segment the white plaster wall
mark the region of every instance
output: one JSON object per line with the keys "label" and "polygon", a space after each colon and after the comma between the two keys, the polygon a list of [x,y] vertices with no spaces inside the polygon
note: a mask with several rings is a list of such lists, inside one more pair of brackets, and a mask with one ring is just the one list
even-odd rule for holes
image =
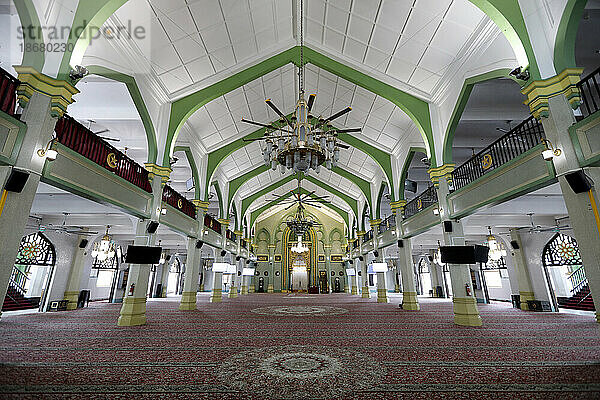
{"label": "white plaster wall", "polygon": [[550,296],[546,279],[543,269],[542,260],[542,255],[543,249],[547,242],[551,239],[555,232],[531,233],[521,231],[521,235],[522,243],[524,247],[526,260],[529,268],[530,277],[536,300],[543,300],[552,302]]}
{"label": "white plaster wall", "polygon": [[67,283],[68,277],[77,244],[77,235],[66,234],[58,232],[47,231],[43,234],[51,241],[55,248],[56,254],[56,262],[54,275],[51,282],[48,298],[49,301],[60,300],[64,299],[64,293]]}

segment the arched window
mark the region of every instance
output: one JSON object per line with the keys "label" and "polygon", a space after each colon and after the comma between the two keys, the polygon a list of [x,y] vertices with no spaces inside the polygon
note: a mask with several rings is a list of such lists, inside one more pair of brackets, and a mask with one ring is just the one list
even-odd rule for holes
{"label": "arched window", "polygon": [[579,249],[575,239],[562,233],[558,233],[545,245],[543,252],[543,262],[546,267],[557,266],[578,266],[582,265],[582,262]]}
{"label": "arched window", "polygon": [[36,232],[22,238],[17,256],[15,262],[18,265],[43,266],[55,266],[56,258],[55,248],[45,235],[40,232]]}

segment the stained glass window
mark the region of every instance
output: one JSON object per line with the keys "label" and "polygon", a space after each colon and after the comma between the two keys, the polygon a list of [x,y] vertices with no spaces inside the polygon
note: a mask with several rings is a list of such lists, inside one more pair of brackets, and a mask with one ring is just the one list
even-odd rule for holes
{"label": "stained glass window", "polygon": [[544,248],[543,255],[543,261],[545,266],[561,266],[565,265],[570,266],[581,265],[582,261],[576,239],[558,232]]}
{"label": "stained glass window", "polygon": [[40,232],[36,232],[22,238],[17,256],[14,264],[24,265],[50,266],[55,265],[56,259],[56,255],[54,247],[50,241]]}

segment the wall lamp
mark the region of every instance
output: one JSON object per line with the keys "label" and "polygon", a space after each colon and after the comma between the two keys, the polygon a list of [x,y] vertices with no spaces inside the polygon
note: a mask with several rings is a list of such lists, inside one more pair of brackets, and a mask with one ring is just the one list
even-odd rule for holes
{"label": "wall lamp", "polygon": [[542,152],[542,156],[546,161],[550,161],[555,157],[559,157],[562,153],[561,149],[557,148],[554,148],[553,144],[552,143],[549,139],[542,139],[541,142],[545,145],[546,149]]}
{"label": "wall lamp", "polygon": [[57,158],[58,152],[55,150],[50,148],[52,145],[56,140],[56,138],[54,138],[49,141],[45,147],[37,150],[37,155],[42,158],[46,158],[49,161],[53,161]]}

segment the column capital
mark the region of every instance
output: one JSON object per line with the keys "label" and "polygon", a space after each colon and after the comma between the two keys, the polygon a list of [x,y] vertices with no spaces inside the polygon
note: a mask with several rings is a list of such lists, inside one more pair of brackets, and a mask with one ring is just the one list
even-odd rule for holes
{"label": "column capital", "polygon": [[430,168],[427,172],[429,173],[431,181],[432,181],[436,187],[439,183],[440,178],[445,178],[448,182],[452,181],[452,173],[455,168],[455,164],[451,163],[447,163],[449,164],[444,164],[438,167]]}
{"label": "column capital", "polygon": [[365,235],[367,233],[364,231],[357,231],[357,235],[359,238]]}
{"label": "column capital", "polygon": [[243,235],[243,231],[239,230],[235,230],[234,233],[237,237],[241,239],[242,235]]}
{"label": "column capital", "polygon": [[196,207],[196,208],[201,210],[206,213],[208,211],[209,203],[208,201],[197,200],[195,199],[191,201]]}
{"label": "column capital", "polygon": [[380,219],[374,219],[369,221],[372,228],[376,227],[381,224],[382,220]]}
{"label": "column capital", "polygon": [[230,220],[229,219],[225,219],[219,218],[218,221],[218,222],[227,229],[230,224]]}
{"label": "column capital", "polygon": [[390,202],[390,206],[392,211],[401,210],[406,206],[407,202],[406,200],[400,200],[396,201]]}
{"label": "column capital", "polygon": [[538,119],[544,118],[549,116],[549,98],[561,95],[565,96],[574,110],[580,105],[580,94],[577,85],[583,72],[583,68],[567,68],[555,76],[546,79],[534,81],[525,86],[521,91],[527,98],[524,102],[530,109],[533,116]]}
{"label": "column capital", "polygon": [[14,66],[20,84],[17,89],[18,100],[22,107],[26,107],[25,106],[36,92],[51,98],[51,115],[58,118],[63,116],[66,112],[69,105],[73,103],[72,97],[80,92],[69,82],[50,77],[29,66]]}
{"label": "column capital", "polygon": [[161,177],[161,184],[164,186],[168,180],[172,171],[173,170],[169,167],[162,166],[154,163],[145,163],[144,165],[149,174],[148,175],[149,180],[153,180],[154,177]]}

